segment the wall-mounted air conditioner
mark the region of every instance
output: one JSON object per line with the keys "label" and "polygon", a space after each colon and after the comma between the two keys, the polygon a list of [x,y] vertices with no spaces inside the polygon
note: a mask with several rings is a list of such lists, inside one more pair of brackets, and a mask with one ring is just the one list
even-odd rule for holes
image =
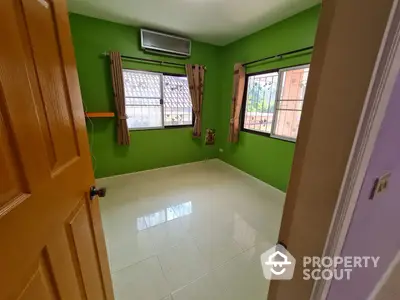
{"label": "wall-mounted air conditioner", "polygon": [[188,39],[176,36],[158,32],[145,29],[141,29],[141,46],[144,51],[151,52],[162,53],[166,55],[176,56],[183,57],[189,57],[191,54],[191,41]]}

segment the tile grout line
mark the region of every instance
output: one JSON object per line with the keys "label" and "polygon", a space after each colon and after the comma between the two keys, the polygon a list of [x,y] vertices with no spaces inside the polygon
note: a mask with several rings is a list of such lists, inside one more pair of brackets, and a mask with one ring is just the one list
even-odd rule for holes
{"label": "tile grout line", "polygon": [[203,277],[206,276],[216,270],[220,269],[225,265],[227,264],[232,260],[250,250],[256,247],[256,245],[253,245],[253,246],[233,256],[226,261],[216,266],[209,269],[209,271],[193,280],[189,282],[183,286],[173,291],[172,292],[171,294],[176,292],[182,290],[191,284],[197,281]]}
{"label": "tile grout line", "polygon": [[235,255],[223,263],[212,268],[209,271],[193,280],[189,282],[183,286],[171,292],[171,296],[173,297],[173,293],[183,290],[191,284],[210,274],[211,273],[216,270],[223,268],[223,266],[227,264],[232,260],[243,254],[251,249],[256,247],[256,245],[253,245],[253,246]]}
{"label": "tile grout line", "polygon": [[[112,275],[127,268],[132,267],[149,259],[156,257],[160,265],[163,272],[163,274],[166,280],[166,278],[161,263],[159,259],[159,255],[166,251],[177,247],[181,245],[181,243],[178,243],[177,245],[171,246],[166,250],[165,251],[154,254],[142,259],[123,267],[111,272]],[[234,238],[233,239],[235,243],[237,243],[241,251],[227,260],[222,263],[217,265],[214,267],[210,268],[209,272],[206,273],[197,278],[189,283],[189,284],[206,275],[213,271],[217,270],[218,269],[229,262],[230,261],[238,256],[251,249],[256,247],[256,244],[245,249],[245,250],[238,244]],[[191,235],[186,238],[182,238],[181,242],[187,239],[192,240],[194,241],[197,250],[204,255],[202,251],[199,249],[197,244],[194,240],[198,239],[194,236]],[[187,285],[183,286],[186,287]],[[181,289],[180,287],[178,290]]]}
{"label": "tile grout line", "polygon": [[[181,241],[186,239],[187,238],[182,238],[184,239],[181,239],[180,243],[176,244],[177,245],[170,246],[165,250],[161,252],[158,252],[149,256],[139,260],[135,262],[111,272],[113,274],[130,267],[134,266],[151,258],[157,257],[157,259],[159,255],[171,249],[178,247],[181,243]],[[194,239],[194,237],[189,236],[188,239]]]}
{"label": "tile grout line", "polygon": [[[166,277],[164,270],[161,263],[160,259],[158,255],[156,255],[159,266],[161,270],[162,275],[166,282],[167,282],[169,291],[169,295],[166,296],[171,296],[171,300],[173,300],[172,289],[170,288],[170,284],[167,278]],[[165,297],[161,299],[161,300],[165,298]]]}
{"label": "tile grout line", "polygon": [[137,262],[132,263],[128,265],[118,269],[119,270],[111,271],[111,273],[112,275],[118,272],[126,269],[130,267],[132,267],[147,260],[156,257],[154,256],[158,256],[155,254],[153,255],[152,255],[137,261]]}

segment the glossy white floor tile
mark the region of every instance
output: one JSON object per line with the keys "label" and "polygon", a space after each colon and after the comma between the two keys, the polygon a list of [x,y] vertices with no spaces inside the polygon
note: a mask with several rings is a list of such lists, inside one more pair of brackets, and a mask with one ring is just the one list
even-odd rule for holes
{"label": "glossy white floor tile", "polygon": [[156,254],[153,237],[148,231],[140,231],[140,232],[129,234],[124,235],[120,235],[119,238],[113,238],[107,239],[107,245],[111,271],[114,272],[138,262],[151,256]]}
{"label": "glossy white floor tile", "polygon": [[216,230],[211,230],[208,232],[206,232],[202,235],[198,235],[195,239],[196,244],[203,257],[205,257],[208,268],[215,268],[224,263],[230,259],[243,252],[243,250],[238,242],[235,240],[234,225],[228,223],[220,227]]}
{"label": "glossy white floor tile", "polygon": [[112,278],[114,286],[114,290],[116,299],[121,300],[144,299],[155,300],[159,300],[167,297],[170,293],[169,287],[163,274],[157,257],[154,256],[145,260],[118,271],[113,274]]}
{"label": "glossy white floor tile", "polygon": [[205,258],[201,253],[196,245],[195,241],[191,238],[188,238],[178,245],[178,246],[167,249],[159,255],[159,260],[166,279],[168,281],[171,291],[174,291],[205,275],[209,270],[207,262]]}
{"label": "glossy white floor tile", "polygon": [[193,282],[183,288],[176,291],[172,294],[174,300],[203,300],[205,299],[210,300],[214,300],[225,299],[223,294],[223,290],[219,283],[215,281],[215,277],[213,272],[209,272],[209,273],[199,278]]}
{"label": "glossy white floor tile", "polygon": [[265,300],[269,282],[263,278],[260,262],[260,254],[277,242],[284,201],[283,193],[218,160],[195,163],[98,180],[98,186],[107,187],[107,197],[100,200],[103,224],[112,274],[116,300],[132,299],[153,300],[239,299]]}

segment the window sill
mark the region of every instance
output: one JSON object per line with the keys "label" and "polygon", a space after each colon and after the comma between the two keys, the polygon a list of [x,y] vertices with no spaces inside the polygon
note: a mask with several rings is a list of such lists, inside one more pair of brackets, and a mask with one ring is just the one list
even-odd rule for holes
{"label": "window sill", "polygon": [[193,128],[193,125],[178,125],[174,126],[167,126],[163,127],[147,128],[128,128],[129,131],[146,131],[161,130],[178,129],[189,128]]}
{"label": "window sill", "polygon": [[296,141],[291,140],[274,136],[269,133],[261,132],[253,130],[251,130],[247,129],[243,128],[242,127],[241,132],[244,132],[257,135],[266,137],[277,140],[285,142],[294,143],[296,143]]}

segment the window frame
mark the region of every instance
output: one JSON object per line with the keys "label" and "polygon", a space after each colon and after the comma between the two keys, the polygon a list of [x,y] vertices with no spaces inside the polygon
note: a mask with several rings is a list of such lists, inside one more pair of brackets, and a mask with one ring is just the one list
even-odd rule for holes
{"label": "window frame", "polygon": [[[172,125],[170,125],[164,126],[164,129],[185,128],[188,127],[194,127],[195,119],[195,115],[193,111],[193,104],[192,106],[192,123],[190,124]],[[187,75],[183,74],[179,74],[164,72],[162,72],[162,75],[168,76],[183,77],[187,77]],[[163,108],[163,125],[164,123],[164,107]],[[190,89],[189,92],[189,97],[191,97],[190,93]],[[164,95],[164,90],[163,92],[163,97]],[[164,103],[162,104],[164,105]],[[191,99],[190,100],[191,102]]]}
{"label": "window frame", "polygon": [[[184,74],[180,74],[165,72],[161,72],[149,71],[131,68],[122,68],[122,71],[131,71],[139,73],[147,73],[159,75],[161,80],[161,96],[160,101],[162,120],[162,125],[159,127],[134,128],[128,128],[129,131],[135,131],[158,130],[173,129],[186,128],[190,128],[194,127],[195,117],[192,106],[192,122],[191,124],[169,125],[165,126],[164,123],[164,81],[163,77],[165,76],[186,77],[188,77]],[[127,106],[125,103],[125,107]]]}
{"label": "window frame", "polygon": [[[305,63],[286,67],[270,69],[251,73],[246,73],[245,80],[245,85],[241,110],[240,117],[240,129],[241,131],[266,137],[292,143],[296,143],[297,138],[293,139],[288,137],[276,135],[274,133],[274,128],[276,124],[276,120],[275,116],[277,112],[278,105],[275,104],[279,101],[279,96],[281,92],[281,83],[282,73],[289,70],[300,69],[306,67],[310,67],[310,63]],[[271,128],[271,132],[270,133],[249,129],[244,127],[247,101],[248,81],[251,76],[273,73],[278,72],[278,85],[276,93],[275,100],[274,110]]]}
{"label": "window frame", "polygon": [[[261,75],[265,74],[274,73],[278,72],[278,76],[279,76],[279,69],[268,69],[270,70],[256,72],[252,73],[246,73],[245,80],[245,86],[243,96],[243,98],[240,117],[240,127],[241,131],[242,131],[268,137],[271,137],[271,133],[263,132],[250,129],[244,127],[245,119],[246,107],[247,103],[247,99],[248,85],[249,77],[257,75]],[[275,108],[274,110],[274,115],[275,113]],[[279,82],[279,78],[278,77],[278,82]]]}

